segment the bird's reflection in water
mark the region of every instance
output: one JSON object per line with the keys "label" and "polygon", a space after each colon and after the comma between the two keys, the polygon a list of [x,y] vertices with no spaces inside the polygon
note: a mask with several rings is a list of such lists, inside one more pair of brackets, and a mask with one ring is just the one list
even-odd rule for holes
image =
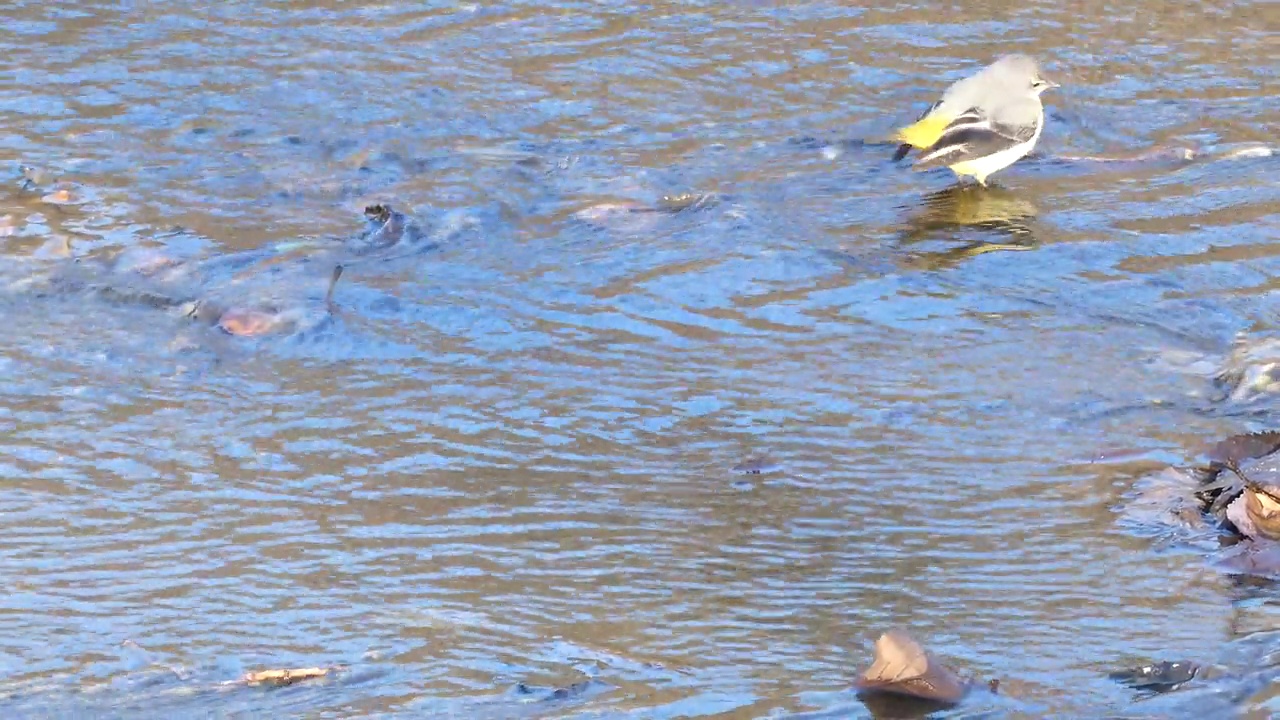
{"label": "bird's reflection in water", "polygon": [[906,225],[897,242],[900,247],[916,246],[927,242],[945,242],[950,246],[943,250],[911,249],[899,262],[910,267],[924,269],[941,269],[954,266],[971,257],[994,251],[1030,250],[1036,246],[1035,228],[1036,206],[1015,192],[998,187],[968,184],[952,186],[926,196],[920,207],[907,218]]}

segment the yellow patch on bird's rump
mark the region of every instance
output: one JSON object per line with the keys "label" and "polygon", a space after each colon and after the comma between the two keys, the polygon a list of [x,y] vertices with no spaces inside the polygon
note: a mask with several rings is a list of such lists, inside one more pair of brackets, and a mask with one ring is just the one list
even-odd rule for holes
{"label": "yellow patch on bird's rump", "polygon": [[921,149],[933,146],[941,136],[950,122],[946,117],[938,114],[931,114],[910,125],[898,130],[895,135],[895,140]]}

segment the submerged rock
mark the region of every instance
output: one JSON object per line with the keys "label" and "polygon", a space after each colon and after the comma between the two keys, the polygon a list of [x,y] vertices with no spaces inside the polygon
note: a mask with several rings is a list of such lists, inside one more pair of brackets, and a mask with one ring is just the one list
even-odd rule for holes
{"label": "submerged rock", "polygon": [[1232,574],[1280,576],[1280,430],[1232,436],[1212,446],[1206,454],[1206,463],[1186,469],[1171,468],[1143,477],[1135,486],[1135,495],[1118,509],[1122,519],[1132,524],[1145,533],[1163,535],[1176,532],[1186,540],[1208,540],[1214,564]]}
{"label": "submerged rock", "polygon": [[1280,451],[1280,432],[1270,431],[1231,437],[1217,444],[1209,453],[1210,465],[1199,472],[1198,477],[1202,484],[1198,491],[1207,511],[1228,531],[1254,542],[1275,542],[1280,539]]}
{"label": "submerged rock", "polygon": [[[1274,662],[1275,632],[1267,632],[1229,642],[1215,664],[1184,660],[1150,662],[1109,672],[1105,676],[1138,692],[1129,711],[1141,711],[1141,717],[1233,717],[1262,705],[1273,693],[1257,695],[1263,688],[1274,688],[1280,673]],[[1027,702],[1005,692],[995,679],[987,683],[967,680],[933,656],[903,630],[889,630],[876,643],[874,661],[855,683],[859,699],[874,718],[921,718],[951,711],[961,715],[987,716],[993,713],[980,705],[998,703],[1017,716],[1042,717],[1044,712],[1020,705]],[[1116,717],[1100,708],[1089,717]],[[804,716],[835,717],[825,711]],[[958,706],[972,704],[976,707],[956,710]]]}

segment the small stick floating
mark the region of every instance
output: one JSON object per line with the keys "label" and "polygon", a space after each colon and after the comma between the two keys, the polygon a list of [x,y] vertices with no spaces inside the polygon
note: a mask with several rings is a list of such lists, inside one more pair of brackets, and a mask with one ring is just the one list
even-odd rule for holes
{"label": "small stick floating", "polygon": [[324,677],[337,668],[310,667],[312,668],[278,669],[272,669],[246,673],[239,682],[249,686],[267,685],[278,686],[287,686],[302,681]]}
{"label": "small stick floating", "polygon": [[325,298],[326,307],[332,311],[333,307],[333,297],[336,285],[344,270],[343,264],[338,264],[334,267],[327,290]]}

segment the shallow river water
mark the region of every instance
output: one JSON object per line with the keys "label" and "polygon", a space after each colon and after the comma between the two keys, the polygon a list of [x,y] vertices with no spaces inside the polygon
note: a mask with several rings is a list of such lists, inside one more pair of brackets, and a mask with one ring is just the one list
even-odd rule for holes
{"label": "shallow river water", "polygon": [[[1208,440],[1270,426],[1275,406],[1212,403],[1204,372],[1240,329],[1275,329],[1280,308],[1280,158],[1234,152],[1278,143],[1280,35],[1271,3],[903,3],[873,10],[842,3],[657,3],[39,2],[16,1],[0,12],[0,242],[3,246],[0,353],[0,703],[5,717],[868,717],[849,687],[882,630],[902,625],[969,676],[1001,679],[1001,692],[953,711],[1016,717],[1142,715],[1145,699],[1107,678],[1108,671],[1158,658],[1216,662],[1233,652],[1277,663],[1280,590],[1242,584],[1208,567],[1203,553],[1121,522],[1118,509],[1143,473],[1192,461]],[[146,248],[199,258],[357,235],[375,202],[387,202],[432,230],[432,251],[350,266],[334,288],[332,318],[308,332],[250,339],[201,328],[172,310],[84,293],[24,292],[28,278],[60,264]],[[1035,53],[1055,81],[1039,154],[996,176],[993,189],[958,191],[949,172],[914,173],[878,140],[918,115],[949,82],[1009,50]],[[250,669],[344,665],[324,680],[270,690],[236,683]],[[1164,148],[1195,148],[1194,160],[1110,165],[1061,159]],[[1228,699],[1247,717],[1280,710],[1276,687]],[[629,212],[687,193],[709,197],[680,212]],[[272,291],[297,303],[314,288],[283,279]],[[1206,712],[1162,697],[1161,712]]]}

